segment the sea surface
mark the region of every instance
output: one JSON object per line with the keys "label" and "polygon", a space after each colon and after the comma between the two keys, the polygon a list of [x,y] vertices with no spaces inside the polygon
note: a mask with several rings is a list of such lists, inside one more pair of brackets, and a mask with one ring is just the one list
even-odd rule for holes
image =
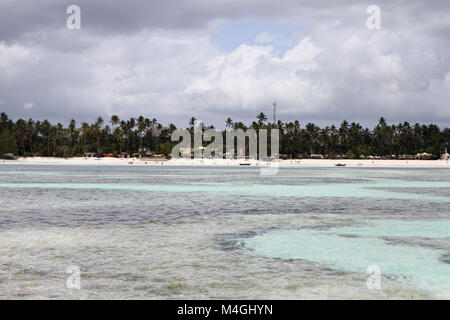
{"label": "sea surface", "polygon": [[450,169],[353,168],[281,168],[275,175],[262,175],[257,167],[219,167],[67,165],[0,164],[0,299],[335,299],[450,299]]}

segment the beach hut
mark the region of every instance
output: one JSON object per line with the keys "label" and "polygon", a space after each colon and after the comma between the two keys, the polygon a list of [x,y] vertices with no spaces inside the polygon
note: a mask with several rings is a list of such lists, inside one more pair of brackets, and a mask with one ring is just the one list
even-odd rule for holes
{"label": "beach hut", "polygon": [[89,157],[94,158],[92,157],[97,157],[97,154],[93,152],[85,152],[84,155],[84,157]]}
{"label": "beach hut", "polygon": [[4,160],[15,160],[18,158],[12,153],[6,153],[4,154],[0,157],[0,158]]}
{"label": "beach hut", "polygon": [[414,160],[418,158],[417,156],[419,155],[416,155],[416,156],[409,154],[402,154],[404,155],[400,155],[399,158],[402,160]]}
{"label": "beach hut", "polygon": [[429,153],[424,152],[422,153],[417,153],[416,158],[416,159],[421,160],[428,160],[432,158],[433,156],[433,155]]}

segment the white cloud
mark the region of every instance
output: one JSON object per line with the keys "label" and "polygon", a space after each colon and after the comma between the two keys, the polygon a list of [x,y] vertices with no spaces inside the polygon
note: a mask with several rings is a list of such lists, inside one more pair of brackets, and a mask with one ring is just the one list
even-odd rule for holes
{"label": "white cloud", "polygon": [[263,32],[259,34],[255,37],[255,42],[258,43],[269,43],[273,42],[276,38],[277,37],[273,35],[266,31]]}
{"label": "white cloud", "polygon": [[[208,65],[207,73],[202,75],[189,86],[185,92],[190,95],[202,96],[206,99],[205,103],[220,108],[228,109],[237,107],[256,111],[262,107],[270,105],[274,98],[285,108],[294,110],[296,104],[303,105],[307,108],[317,107],[326,101],[326,92],[316,97],[310,94],[311,90],[321,84],[313,77],[304,77],[299,74],[312,73],[313,76],[318,69],[315,57],[320,53],[320,49],[311,44],[310,39],[304,39],[281,58],[276,57],[272,46],[252,46],[242,45],[231,53],[222,55],[212,60]],[[224,97],[214,102],[215,96]]]}
{"label": "white cloud", "polygon": [[[42,27],[18,37],[15,41],[0,41],[0,99],[4,102],[1,109],[14,117],[51,117],[60,120],[93,118],[97,115],[109,115],[116,112],[121,118],[140,114],[185,125],[187,118],[193,115],[206,121],[223,125],[223,119],[229,115],[237,119],[247,120],[259,111],[269,111],[273,100],[277,101],[279,114],[286,120],[297,118],[332,119],[375,119],[383,115],[393,120],[433,120],[450,121],[450,109],[447,104],[450,99],[450,52],[447,31],[449,24],[444,12],[423,9],[422,4],[409,2],[400,10],[382,4],[383,30],[371,31],[365,27],[366,14],[364,5],[351,6],[333,3],[319,8],[303,3],[288,10],[275,11],[273,1],[263,1],[260,11],[237,2],[221,2],[216,12],[206,2],[198,1],[202,23],[184,21],[178,25],[173,20],[161,19],[165,15],[172,17],[173,13],[162,11],[158,23],[173,23],[173,26],[159,25],[157,29],[141,24],[146,21],[136,11],[128,12],[130,20],[122,19],[112,30],[101,32],[89,32],[87,27],[76,33],[60,28]],[[253,12],[266,21],[282,21],[301,20],[309,23],[308,28],[300,31],[299,41],[280,56],[277,47],[279,40],[273,33],[262,32],[255,39],[256,45],[245,44],[228,53],[220,52],[209,36],[209,28],[193,29],[187,26],[207,25],[225,17],[241,17],[243,12]],[[117,9],[110,8],[100,18],[105,19]],[[89,10],[84,10],[84,17],[89,18]],[[138,14],[135,26],[132,18]]]}
{"label": "white cloud", "polygon": [[31,102],[27,102],[29,103],[24,103],[24,105],[23,105],[25,110],[28,110],[32,109],[34,104]]}
{"label": "white cloud", "polygon": [[20,72],[23,67],[28,64],[34,64],[38,63],[39,59],[39,55],[37,50],[31,51],[31,49],[23,45],[18,44],[14,44],[9,46],[4,42],[0,42],[0,74],[4,77],[13,76]]}
{"label": "white cloud", "polygon": [[[279,106],[279,113],[283,116],[311,117],[327,119],[364,119],[385,116],[401,120],[406,117],[418,120],[425,117],[429,119],[449,119],[450,113],[445,105],[450,98],[450,92],[442,91],[437,97],[435,87],[443,85],[446,80],[441,68],[449,70],[449,66],[432,58],[427,62],[432,65],[437,64],[435,70],[418,67],[423,61],[419,62],[418,57],[409,58],[409,51],[412,46],[419,52],[430,49],[413,43],[414,39],[399,39],[397,35],[387,32],[379,34],[354,33],[349,37],[349,30],[341,29],[329,30],[335,39],[334,46],[327,46],[324,38],[328,37],[328,32],[314,35],[320,41],[315,41],[310,37],[305,38],[279,58],[271,46],[241,46],[234,51],[216,58],[209,63],[207,73],[202,75],[189,86],[185,93],[204,97],[205,104],[232,110],[237,108],[254,110],[269,109],[271,101],[276,100]],[[424,112],[424,106],[431,107]],[[213,97],[222,97],[218,101]]]}

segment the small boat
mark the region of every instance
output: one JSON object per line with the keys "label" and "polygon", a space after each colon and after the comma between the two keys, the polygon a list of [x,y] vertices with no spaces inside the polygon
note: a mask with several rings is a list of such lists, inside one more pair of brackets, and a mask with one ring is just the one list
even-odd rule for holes
{"label": "small boat", "polygon": [[337,167],[344,167],[347,165],[345,164],[338,163],[334,165]]}
{"label": "small boat", "polygon": [[239,163],[239,165],[244,166],[248,166],[252,164],[248,163]]}

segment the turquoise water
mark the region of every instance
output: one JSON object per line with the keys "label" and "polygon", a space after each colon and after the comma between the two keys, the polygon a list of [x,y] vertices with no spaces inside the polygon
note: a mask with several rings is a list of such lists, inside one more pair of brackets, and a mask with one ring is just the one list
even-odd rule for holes
{"label": "turquoise water", "polygon": [[356,226],[342,227],[333,231],[339,234],[350,234],[364,236],[387,237],[411,237],[434,238],[446,238],[450,236],[450,220],[442,219],[437,221],[429,220],[416,220],[408,221],[386,220],[369,222],[361,226]]}
{"label": "turquoise water", "polygon": [[[261,176],[258,168],[246,167],[95,166],[0,164],[0,298],[14,299],[33,298],[90,299],[116,298],[121,299],[147,298],[238,299],[380,299],[449,298],[450,252],[450,175],[449,169],[349,168],[281,168],[276,176]],[[378,265],[382,273],[381,290],[367,289],[367,266]],[[81,290],[67,289],[67,266],[78,265],[81,271]]]}
{"label": "turquoise water", "polygon": [[377,265],[383,274],[407,285],[419,287],[432,292],[439,296],[450,297],[450,265],[443,261],[449,250],[385,241],[383,237],[411,237],[444,238],[449,237],[450,220],[430,221],[387,221],[381,220],[368,224],[370,226],[333,228],[321,231],[304,229],[300,230],[281,230],[269,232],[244,240],[244,248],[254,254],[272,258],[291,259],[303,259],[319,263],[325,266],[345,271],[360,272],[365,272],[368,266]]}

